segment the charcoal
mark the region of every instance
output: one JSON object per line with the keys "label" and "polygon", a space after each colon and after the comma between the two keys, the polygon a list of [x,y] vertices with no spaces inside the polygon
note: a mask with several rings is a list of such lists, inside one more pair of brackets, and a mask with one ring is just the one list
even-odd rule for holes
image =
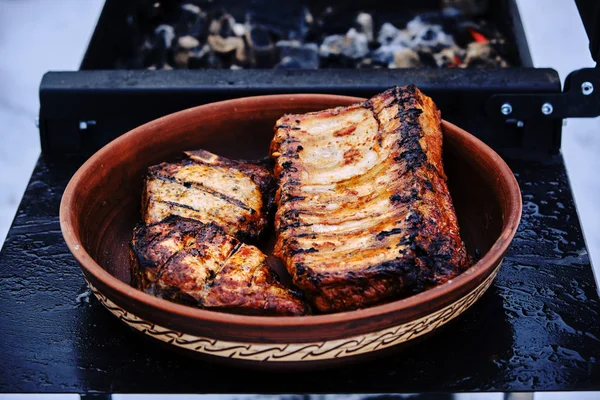
{"label": "charcoal", "polygon": [[342,47],[344,42],[345,36],[341,35],[332,35],[324,38],[319,48],[320,65],[324,68],[353,68],[355,67],[354,63],[342,56]]}
{"label": "charcoal", "polygon": [[415,68],[420,66],[420,60],[419,56],[413,49],[407,48],[398,48],[393,54],[393,63],[387,66],[390,68]]}
{"label": "charcoal", "polygon": [[277,40],[281,39],[285,39],[289,37],[297,39],[303,39],[307,30],[306,21],[306,7],[299,1],[263,0],[255,0],[247,2],[247,21],[250,26],[261,26],[268,30]]}
{"label": "charcoal", "polygon": [[187,67],[190,69],[195,69],[208,68],[209,63],[208,61],[208,57],[211,50],[210,46],[206,43],[204,46],[200,47],[190,50],[187,54]]}
{"label": "charcoal", "polygon": [[376,65],[370,57],[365,57],[358,63],[357,68],[380,68],[380,66]]}
{"label": "charcoal", "polygon": [[387,22],[382,25],[378,34],[377,42],[382,46],[392,45],[400,35],[400,30],[390,23]]}
{"label": "charcoal", "polygon": [[279,63],[275,66],[275,69],[299,69],[303,68],[299,61],[288,56],[289,57],[283,57]]}
{"label": "charcoal", "polygon": [[357,59],[365,57],[369,52],[368,40],[367,36],[363,33],[359,32],[355,29],[351,28],[346,35],[344,45],[342,49],[342,54],[347,57],[353,59]]}
{"label": "charcoal", "polygon": [[345,36],[343,35],[332,35],[325,38],[320,47],[319,52],[320,56],[327,58],[330,57],[335,57],[340,56],[342,52],[342,48],[344,44]]}
{"label": "charcoal", "polygon": [[190,51],[188,59],[188,69],[220,69],[227,68],[222,58],[214,52],[208,44]]}
{"label": "charcoal", "polygon": [[473,39],[468,29],[478,27],[477,23],[471,19],[469,19],[458,9],[451,7],[447,7],[439,11],[424,13],[419,14],[419,19],[424,23],[432,25],[439,25],[444,32],[453,37],[454,41],[461,46],[464,47],[473,40]]}
{"label": "charcoal", "polygon": [[272,68],[276,62],[276,49],[266,28],[262,26],[250,26],[249,30],[246,33],[246,42],[248,46],[249,60],[251,66],[255,68]]}
{"label": "charcoal", "polygon": [[180,13],[178,23],[176,27],[177,32],[182,35],[188,35],[197,38],[199,38],[206,35],[207,25],[207,15],[202,11],[200,7],[190,3],[186,3],[181,6],[179,12]]}
{"label": "charcoal", "polygon": [[181,19],[185,22],[194,22],[198,16],[202,14],[202,11],[200,7],[194,4],[190,3],[186,3],[181,5],[181,9],[182,13]]}
{"label": "charcoal", "polygon": [[192,53],[188,50],[181,49],[174,54],[173,61],[174,66],[179,69],[183,69],[188,68],[190,53]]}
{"label": "charcoal", "polygon": [[457,46],[453,46],[448,48],[443,49],[437,53],[433,54],[435,60],[438,67],[443,68],[447,68],[458,67],[462,65],[462,61],[465,56],[465,51]]}
{"label": "charcoal", "polygon": [[344,35],[332,35],[325,38],[319,49],[319,54],[324,57],[329,57],[342,55],[343,56],[350,59],[355,60],[365,57],[369,52],[368,40],[366,35],[357,31],[356,29],[352,28]]}
{"label": "charcoal", "polygon": [[419,55],[413,50],[403,45],[388,45],[379,47],[373,54],[372,57],[374,63],[380,66],[383,66],[387,68],[414,68],[420,66]]}
{"label": "charcoal", "polygon": [[188,68],[189,60],[190,56],[193,54],[192,50],[199,47],[200,43],[199,40],[192,36],[187,35],[178,38],[177,43],[176,49],[174,53],[173,59],[173,63],[175,67],[181,69]]}
{"label": "charcoal", "polygon": [[175,31],[173,27],[169,25],[164,24],[158,26],[155,30],[155,36],[164,48],[168,49],[171,48],[173,41],[175,37]]}
{"label": "charcoal", "polygon": [[508,67],[507,62],[498,55],[491,42],[482,43],[474,42],[468,45],[464,62],[466,67],[493,68],[504,68]]}
{"label": "charcoal", "polygon": [[433,25],[422,21],[420,17],[416,17],[407,24],[407,31],[411,34],[412,38],[410,47],[416,50],[421,50],[426,48],[430,48],[434,49],[439,48],[450,47],[455,45],[453,37],[444,32],[441,25]]}
{"label": "charcoal", "polygon": [[280,41],[276,43],[276,46],[279,51],[280,57],[280,61],[276,68],[291,68],[314,69],[319,68],[319,47],[314,43],[306,43],[304,44],[297,40],[292,40],[290,41]]}
{"label": "charcoal", "polygon": [[178,47],[186,50],[190,50],[194,48],[199,46],[200,44],[199,40],[192,36],[188,35],[184,36],[182,36],[178,38]]}
{"label": "charcoal", "polygon": [[509,65],[503,56],[514,49],[490,21],[477,16],[489,8],[489,0],[440,0],[441,8],[420,13],[409,22],[395,12],[374,14],[342,4],[338,6],[314,5],[321,11],[313,15],[307,6],[310,2],[270,0],[253,0],[249,2],[219,2],[212,0],[175,0],[150,2],[142,0],[137,13],[128,15],[133,36],[131,40],[136,49],[131,56],[118,61],[121,68],[215,68],[235,69],[244,68],[399,68],[426,67],[439,68],[466,67],[503,68]]}
{"label": "charcoal", "polygon": [[248,32],[248,39],[250,47],[259,48],[269,47],[273,45],[272,44],[269,34],[268,30],[261,26],[252,26]]}
{"label": "charcoal", "polygon": [[366,36],[368,42],[374,42],[374,34],[373,17],[368,13],[358,13],[356,20],[357,29]]}
{"label": "charcoal", "polygon": [[221,69],[225,68],[224,63],[220,57],[213,51],[210,51],[207,56],[205,66],[209,69]]}
{"label": "charcoal", "polygon": [[218,36],[225,38],[227,38],[235,35],[234,27],[236,23],[235,19],[230,14],[224,13],[218,18],[213,19],[209,27],[209,35]]}
{"label": "charcoal", "polygon": [[434,54],[431,49],[426,49],[422,50],[416,50],[416,54],[417,53],[419,57],[420,65],[424,67],[428,67],[437,68],[438,66],[437,62],[435,58]]}
{"label": "charcoal", "polygon": [[169,50],[171,49],[173,41],[175,37],[174,28],[169,25],[164,24],[159,26],[154,30],[154,35],[150,44],[150,51],[145,65],[152,65],[161,70],[165,64],[166,65],[168,61]]}
{"label": "charcoal", "polygon": [[472,30],[479,32],[483,31],[478,24],[471,20],[466,20],[459,23],[455,24],[451,32],[456,44],[465,50],[469,43],[473,42],[474,39],[472,35]]}
{"label": "charcoal", "polygon": [[386,66],[386,67],[390,64],[394,63],[394,53],[402,50],[408,48],[403,45],[382,45],[372,53],[372,61],[379,65]]}
{"label": "charcoal", "polygon": [[301,37],[305,37],[308,31],[310,30],[314,23],[314,18],[312,14],[308,8],[304,6],[303,10],[302,14],[303,14],[301,22]]}
{"label": "charcoal", "polygon": [[173,59],[173,63],[176,68],[182,69],[189,68],[189,59],[197,53],[195,50],[199,48],[200,44],[199,40],[192,36],[187,35],[178,38],[177,43],[176,49],[174,53]]}
{"label": "charcoal", "polygon": [[240,23],[235,23],[232,28],[233,31],[236,36],[240,37],[244,37],[246,33],[247,30],[245,25]]}
{"label": "charcoal", "polygon": [[400,30],[390,23],[387,22],[382,25],[378,34],[377,41],[381,46],[391,45],[394,46],[409,46],[411,41],[411,37],[409,33],[404,30]]}
{"label": "charcoal", "polygon": [[221,55],[223,59],[229,61],[230,63],[236,61],[243,64],[246,60],[246,53],[243,39],[235,36],[225,37],[217,35],[210,35],[207,40],[208,43],[214,52]]}
{"label": "charcoal", "polygon": [[309,36],[314,26],[314,20],[313,16],[310,11],[307,7],[303,7],[299,21],[296,27],[286,32],[280,33],[277,37],[292,40],[298,40],[303,41],[310,42]]}

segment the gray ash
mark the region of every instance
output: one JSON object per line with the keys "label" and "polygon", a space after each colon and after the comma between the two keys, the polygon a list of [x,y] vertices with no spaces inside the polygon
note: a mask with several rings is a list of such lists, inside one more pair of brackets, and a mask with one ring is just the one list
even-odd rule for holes
{"label": "gray ash", "polygon": [[[422,13],[407,19],[393,18],[362,11],[349,13],[330,7],[320,7],[320,11],[314,14],[302,3],[283,1],[276,11],[254,5],[244,9],[227,9],[220,6],[218,1],[197,0],[184,2],[173,1],[144,3],[146,8],[133,19],[140,24],[138,46],[129,59],[119,61],[117,68],[132,69],[211,69],[272,68],[282,69],[297,68],[307,69],[330,68],[407,68],[422,67],[445,68],[466,68],[470,67],[501,68],[509,66],[505,52],[506,42],[499,30],[484,20],[475,18],[455,7],[447,7],[437,11]],[[446,4],[457,5],[457,0],[446,0]]]}

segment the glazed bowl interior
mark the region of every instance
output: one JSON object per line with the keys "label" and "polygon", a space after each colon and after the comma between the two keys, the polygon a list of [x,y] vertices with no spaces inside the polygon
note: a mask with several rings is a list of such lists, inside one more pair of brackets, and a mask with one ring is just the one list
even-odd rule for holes
{"label": "glazed bowl interior", "polygon": [[[362,99],[341,96],[323,95],[282,95],[242,99],[198,107],[170,115],[144,125],[120,137],[94,155],[77,173],[69,185],[61,209],[61,222],[67,243],[84,268],[85,273],[98,275],[90,265],[97,265],[122,282],[129,284],[129,244],[133,227],[139,221],[142,183],[148,166],[173,159],[186,150],[201,148],[233,159],[258,159],[266,156],[273,133],[275,121],[285,113],[301,113],[352,104]],[[482,143],[467,133],[444,121],[444,164],[463,239],[470,254],[483,256],[496,246],[496,259],[487,261],[488,274],[497,265],[516,228],[520,212],[520,199],[514,176],[498,178],[508,170],[499,157]],[[319,318],[313,317],[284,317],[285,318]],[[99,277],[105,281],[113,278]]]}

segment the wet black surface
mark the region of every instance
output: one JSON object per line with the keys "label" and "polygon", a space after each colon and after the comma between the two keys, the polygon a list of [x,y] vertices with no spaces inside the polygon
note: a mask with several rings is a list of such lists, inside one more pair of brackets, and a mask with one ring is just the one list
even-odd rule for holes
{"label": "wet black surface", "polygon": [[600,325],[598,295],[561,156],[543,162],[508,160],[521,185],[524,207],[522,223],[498,276],[491,288],[471,309],[434,335],[416,343],[393,356],[355,366],[315,373],[288,373],[237,371],[186,358],[149,342],[114,318],[88,291],[78,266],[63,242],[58,219],[58,209],[62,191],[79,164],[78,159],[38,163],[13,225],[0,255],[0,392],[83,392],[87,391],[198,393],[273,392],[367,392],[397,392],[572,390],[600,390]]}

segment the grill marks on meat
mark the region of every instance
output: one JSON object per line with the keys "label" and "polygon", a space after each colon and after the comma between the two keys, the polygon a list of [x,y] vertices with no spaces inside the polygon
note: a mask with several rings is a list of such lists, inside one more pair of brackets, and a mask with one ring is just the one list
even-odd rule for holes
{"label": "grill marks on meat", "polygon": [[258,165],[230,160],[202,150],[185,152],[187,159],[177,163],[163,163],[149,168],[142,203],[144,225],[136,227],[131,245],[132,282],[135,287],[157,296],[173,301],[219,311],[264,315],[301,315],[307,313],[307,306],[297,294],[282,285],[266,263],[266,257],[258,248],[240,242],[238,238],[253,238],[258,236],[267,225],[267,214],[272,202],[274,183],[271,173],[265,168]]}
{"label": "grill marks on meat", "polygon": [[173,301],[219,311],[266,315],[301,315],[307,312],[306,306],[298,295],[281,285],[276,276],[267,265],[266,256],[255,247],[244,244],[226,233],[214,223],[205,224],[194,220],[174,216],[170,216],[160,222],[146,226],[140,225],[135,229],[131,248],[132,274],[133,284],[138,288],[159,297]]}
{"label": "grill marks on meat", "polygon": [[186,152],[187,159],[177,163],[163,163],[150,167],[147,174],[142,202],[143,221],[147,224],[159,222],[169,215],[177,215],[207,223],[213,222],[220,226],[229,234],[241,237],[257,237],[267,225],[267,216],[270,206],[274,188],[273,177],[267,169],[257,165],[230,160],[202,150]]}
{"label": "grill marks on meat", "polygon": [[275,219],[277,238],[274,254],[283,259],[296,285],[306,292],[320,311],[328,312],[360,308],[416,293],[448,281],[468,267],[468,260],[447,186],[442,163],[442,135],[440,114],[432,100],[412,86],[393,88],[361,104],[301,115],[286,115],[277,122],[271,149],[272,158],[276,159],[275,173],[280,179],[276,197],[278,208]]}

